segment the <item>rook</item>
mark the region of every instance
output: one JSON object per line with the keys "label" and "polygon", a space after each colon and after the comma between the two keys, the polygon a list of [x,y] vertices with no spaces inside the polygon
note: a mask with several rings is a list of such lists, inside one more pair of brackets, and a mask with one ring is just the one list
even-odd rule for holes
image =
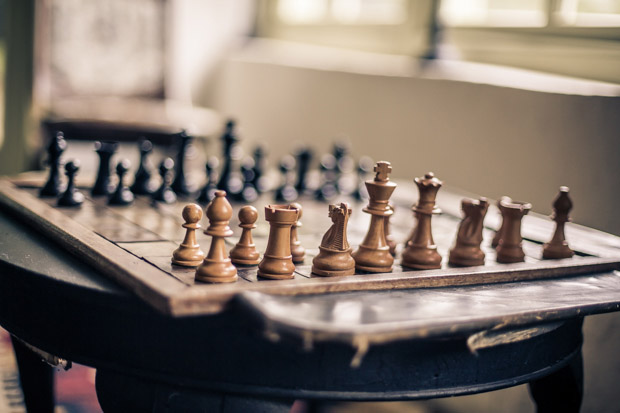
{"label": "rook", "polygon": [[291,230],[291,234],[290,241],[292,258],[294,263],[303,263],[305,256],[305,248],[301,244],[298,238],[298,234],[297,229],[302,226],[301,219],[303,211],[302,210],[302,206],[298,203],[293,203],[289,206],[298,210],[298,214],[297,221],[292,225]]}
{"label": "rook", "polygon": [[527,214],[531,208],[531,204],[523,202],[501,199],[499,207],[503,217],[502,232],[502,237],[496,250],[497,254],[497,262],[504,263],[509,263],[522,262],[526,259],[522,247],[521,224],[523,216]]}
{"label": "rook", "polygon": [[290,248],[290,232],[292,225],[298,220],[298,210],[288,205],[269,205],[265,207],[265,217],[270,225],[270,230],[268,240],[268,244],[263,258],[259,265],[258,272],[258,276],[262,278],[278,280],[294,278],[295,265],[294,265]]}

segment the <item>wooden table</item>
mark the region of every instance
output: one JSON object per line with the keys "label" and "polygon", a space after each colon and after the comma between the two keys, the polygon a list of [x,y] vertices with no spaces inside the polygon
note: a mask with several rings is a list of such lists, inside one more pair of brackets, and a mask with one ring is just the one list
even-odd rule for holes
{"label": "wooden table", "polygon": [[578,411],[580,403],[583,376],[581,354],[583,316],[620,309],[620,272],[615,271],[556,279],[455,287],[338,293],[303,296],[273,296],[254,291],[241,294],[221,314],[175,318],[163,315],[34,231],[0,212],[0,324],[14,335],[27,403],[52,404],[49,387],[41,386],[40,374],[50,374],[23,342],[51,354],[97,368],[97,394],[105,411],[182,411],[220,408],[224,411],[287,411],[295,399],[350,400],[409,400],[475,393],[528,383],[540,411]]}

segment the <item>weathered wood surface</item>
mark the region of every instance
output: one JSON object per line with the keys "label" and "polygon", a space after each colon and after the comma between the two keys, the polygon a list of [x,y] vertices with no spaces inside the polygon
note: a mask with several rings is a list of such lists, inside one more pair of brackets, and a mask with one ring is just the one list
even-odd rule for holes
{"label": "weathered wood surface", "polygon": [[[321,278],[310,275],[310,264],[324,231],[329,225],[326,205],[310,201],[304,202],[304,225],[300,230],[300,241],[309,249],[305,264],[297,267],[295,280],[286,281],[258,281],[255,268],[241,269],[238,283],[226,285],[194,283],[193,270],[170,265],[170,255],[184,234],[180,212],[185,204],[181,201],[174,205],[153,207],[147,199],[138,199],[133,207],[108,207],[102,199],[88,200],[80,210],[53,207],[55,200],[43,200],[36,197],[35,189],[20,189],[5,179],[0,183],[0,204],[103,273],[129,289],[158,310],[175,316],[205,314],[221,311],[235,295],[247,291],[290,296],[342,292],[470,285],[552,278],[608,271],[620,268],[620,250],[615,247],[618,238],[577,226],[569,234],[570,245],[583,255],[597,253],[601,257],[583,256],[565,260],[540,261],[541,244],[553,232],[553,222],[534,216],[524,224],[524,232],[532,241],[523,242],[527,257],[525,263],[502,265],[494,262],[494,251],[489,244],[493,232],[486,228],[483,248],[487,254],[486,266],[466,268],[450,268],[444,263],[442,270],[410,271],[396,265],[392,274],[362,274],[346,277]],[[454,239],[457,230],[460,198],[447,191],[439,199],[439,205],[446,213],[433,219],[433,232],[440,251],[444,257]],[[397,213],[393,219],[393,232],[399,241],[406,239],[414,224],[409,206],[414,200],[397,199]],[[361,205],[356,205],[349,227],[349,236],[352,245],[356,245],[366,232],[368,216],[361,212]],[[264,251],[268,232],[268,224],[259,218],[259,226],[253,233],[259,251]],[[198,240],[206,250],[209,238],[200,232]],[[235,243],[240,231],[234,220],[231,225],[236,232],[230,243]],[[490,211],[489,226],[494,227],[499,223]]]}

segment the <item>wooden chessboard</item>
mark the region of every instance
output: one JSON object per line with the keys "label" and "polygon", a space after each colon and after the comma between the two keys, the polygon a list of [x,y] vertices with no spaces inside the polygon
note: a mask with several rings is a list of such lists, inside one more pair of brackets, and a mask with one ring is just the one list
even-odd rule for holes
{"label": "wooden chessboard", "polygon": [[[297,295],[369,290],[383,290],[480,284],[560,277],[620,269],[620,238],[575,225],[569,225],[567,232],[571,247],[577,251],[575,258],[559,260],[541,260],[542,243],[550,238],[554,225],[549,219],[533,214],[526,216],[523,223],[525,263],[501,264],[495,262],[495,251],[490,245],[494,230],[499,226],[500,219],[495,208],[491,206],[485,221],[483,248],[486,254],[485,266],[465,268],[450,268],[447,264],[447,254],[455,239],[460,217],[460,196],[443,188],[438,197],[438,205],[445,212],[433,218],[433,235],[439,251],[444,257],[442,269],[419,271],[404,270],[399,264],[400,246],[392,273],[376,274],[358,274],[351,276],[325,278],[311,274],[311,260],[317,253],[321,238],[332,222],[327,215],[327,204],[308,199],[299,200],[303,207],[303,226],[299,228],[300,241],[307,251],[305,263],[297,266],[294,280],[273,281],[257,279],[256,267],[239,267],[239,281],[231,284],[207,284],[194,281],[194,269],[171,265],[171,254],[184,237],[181,212],[186,203],[182,200],[173,205],[152,204],[149,198],[138,198],[133,205],[125,207],[108,207],[106,199],[88,197],[80,208],[62,208],[56,206],[56,200],[38,198],[38,188],[42,178],[0,179],[0,207],[43,233],[99,271],[130,290],[157,310],[175,316],[206,314],[222,311],[234,296],[245,291],[257,291],[269,294]],[[397,188],[393,198],[396,210],[391,220],[392,233],[398,242],[406,241],[415,223],[410,208],[415,200],[414,187]],[[364,204],[342,199],[351,203],[353,210],[348,229],[349,243],[355,248],[364,237],[370,218],[361,211]],[[256,203],[260,217],[252,236],[260,252],[265,250],[269,229],[268,223],[264,219],[264,206],[273,202],[269,193]],[[226,240],[230,250],[241,233],[236,216],[241,205],[233,203],[234,215],[230,225],[235,234]],[[210,239],[200,231],[197,239],[206,252]]]}

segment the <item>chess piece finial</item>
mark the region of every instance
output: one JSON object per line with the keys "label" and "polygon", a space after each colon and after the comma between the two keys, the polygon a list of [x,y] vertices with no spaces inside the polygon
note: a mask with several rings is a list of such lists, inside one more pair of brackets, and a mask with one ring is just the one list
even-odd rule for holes
{"label": "chess piece finial", "polygon": [[196,231],[202,227],[199,223],[202,218],[203,214],[202,208],[196,204],[192,203],[185,206],[182,212],[182,216],[185,223],[181,226],[186,229],[186,233],[184,239],[180,245],[173,253],[171,263],[182,266],[195,267],[201,264],[205,257],[205,253],[201,250],[196,238]]}
{"label": "chess piece finial", "polygon": [[188,185],[185,174],[185,162],[187,155],[187,151],[193,139],[194,138],[187,134],[185,130],[183,130],[174,136],[178,139],[179,149],[175,166],[175,176],[171,186],[175,193],[179,195],[188,195],[192,193],[192,188]]}
{"label": "chess piece finial", "polygon": [[288,205],[269,205],[265,207],[265,219],[270,223],[270,230],[268,240],[268,244],[263,258],[259,265],[258,272],[258,277],[277,280],[294,278],[295,265],[294,265],[290,248],[290,232],[292,225],[298,220],[298,210]]}
{"label": "chess piece finial", "polygon": [[113,194],[109,197],[108,204],[111,205],[116,205],[120,206],[129,205],[134,202],[134,195],[129,188],[126,187],[124,183],[124,177],[130,166],[130,162],[126,159],[122,159],[124,160],[119,161],[116,168],[116,172],[118,177],[118,182],[117,187]]}
{"label": "chess piece finial", "polygon": [[159,167],[159,173],[161,177],[161,184],[158,190],[153,193],[152,198],[153,200],[169,204],[176,202],[176,195],[170,186],[172,181],[172,169],[174,166],[174,161],[170,158],[165,158],[161,163]]}
{"label": "chess piece finial", "polygon": [[70,207],[79,206],[84,202],[84,195],[75,188],[75,176],[78,170],[79,170],[80,164],[78,160],[73,160],[75,161],[70,161],[65,164],[65,173],[68,179],[68,183],[65,191],[58,200],[58,206],[66,206]]}
{"label": "chess piece finial", "polygon": [[254,244],[251,231],[257,227],[255,224],[258,218],[258,212],[256,208],[252,206],[246,205],[239,210],[238,216],[240,223],[239,225],[242,229],[242,233],[238,243],[232,248],[229,255],[233,264],[238,265],[246,265],[251,266],[258,265],[260,261],[260,255]]}
{"label": "chess piece finial", "polygon": [[524,262],[525,256],[522,246],[521,226],[522,218],[529,212],[532,207],[530,203],[504,199],[501,199],[499,206],[503,218],[502,229],[502,236],[496,249],[497,255],[497,262],[504,263]]}
{"label": "chess piece finial", "polygon": [[108,196],[114,189],[114,188],[110,181],[110,163],[112,158],[118,147],[118,142],[109,142],[97,141],[95,144],[95,148],[100,160],[97,178],[91,192],[91,196]]}
{"label": "chess piece finial", "polygon": [[301,220],[303,212],[301,204],[296,202],[289,205],[298,210],[298,214],[297,221],[292,225],[291,229],[291,233],[290,240],[292,257],[294,264],[303,263],[305,256],[305,248],[301,244],[298,238],[298,228],[302,226]]}
{"label": "chess piece finial", "polygon": [[152,173],[152,166],[149,160],[149,154],[153,151],[153,146],[150,140],[142,138],[140,142],[139,142],[140,158],[139,166],[134,178],[134,182],[131,187],[132,192],[137,195],[151,195],[156,189],[151,179]]}
{"label": "chess piece finial", "polygon": [[42,197],[54,197],[59,195],[63,189],[60,180],[60,167],[61,163],[60,159],[62,154],[67,147],[63,132],[58,131],[55,136],[51,139],[47,149],[48,157],[47,161],[50,167],[49,176],[47,182],[41,189],[39,195]]}
{"label": "chess piece finial", "polygon": [[390,253],[385,236],[385,217],[393,214],[393,211],[388,207],[389,199],[397,185],[393,182],[389,181],[389,174],[392,168],[389,162],[381,161],[376,163],[374,170],[376,174],[374,180],[369,180],[365,182],[369,196],[369,201],[367,206],[362,211],[371,214],[371,222],[367,233],[362,243],[352,255],[355,261],[357,270],[376,273],[381,272],[390,272],[392,269],[394,258]]}
{"label": "chess piece finial", "polygon": [[415,215],[417,222],[410,239],[406,244],[402,254],[402,265],[409,268],[418,269],[436,269],[441,268],[441,264],[442,258],[439,254],[432,235],[431,223],[432,215],[441,212],[435,205],[436,196],[443,183],[436,178],[432,172],[428,172],[423,178],[416,178],[414,179],[419,191],[419,199],[417,204],[412,209]]}
{"label": "chess piece finial", "polygon": [[555,222],[555,230],[551,240],[543,245],[543,259],[553,259],[570,258],[575,254],[568,245],[565,238],[565,224],[570,221],[569,213],[573,205],[569,195],[569,187],[563,186],[559,188],[559,193],[553,203],[553,213],[551,217]]}
{"label": "chess piece finial", "polygon": [[351,255],[352,250],[348,242],[347,235],[347,226],[352,210],[347,203],[343,202],[338,205],[329,205],[329,216],[332,221],[332,225],[323,237],[319,249],[319,254],[312,260],[312,273],[322,276],[338,276],[353,275],[355,272],[355,261]]}
{"label": "chess piece finial", "polygon": [[456,243],[449,253],[449,264],[457,266],[475,266],[484,265],[485,253],[479,248],[482,241],[483,221],[489,206],[487,198],[480,198],[479,200],[463,199],[461,205],[464,217],[459,226]]}
{"label": "chess piece finial", "polygon": [[217,169],[219,165],[219,159],[214,156],[210,156],[205,165],[206,173],[206,177],[207,181],[205,185],[200,191],[197,201],[202,204],[206,204],[212,201],[215,196],[214,194],[217,189],[217,184],[218,174]]}
{"label": "chess piece finial", "polygon": [[195,276],[196,280],[212,283],[227,283],[234,282],[238,279],[236,267],[232,263],[226,252],[225,242],[224,238],[232,235],[233,233],[229,226],[229,221],[232,216],[232,208],[226,197],[226,192],[219,190],[215,192],[215,197],[207,207],[206,214],[209,221],[209,227],[203,232],[212,237],[211,245],[207,255],[196,271]]}
{"label": "chess piece finial", "polygon": [[[493,248],[497,248],[502,237],[504,226],[503,215],[502,218],[502,222],[499,228],[496,232],[493,239],[491,244]],[[510,197],[504,196],[502,196],[497,202],[496,204],[497,208],[501,211],[500,205],[502,201],[506,201],[504,202],[509,203],[512,201]]]}

